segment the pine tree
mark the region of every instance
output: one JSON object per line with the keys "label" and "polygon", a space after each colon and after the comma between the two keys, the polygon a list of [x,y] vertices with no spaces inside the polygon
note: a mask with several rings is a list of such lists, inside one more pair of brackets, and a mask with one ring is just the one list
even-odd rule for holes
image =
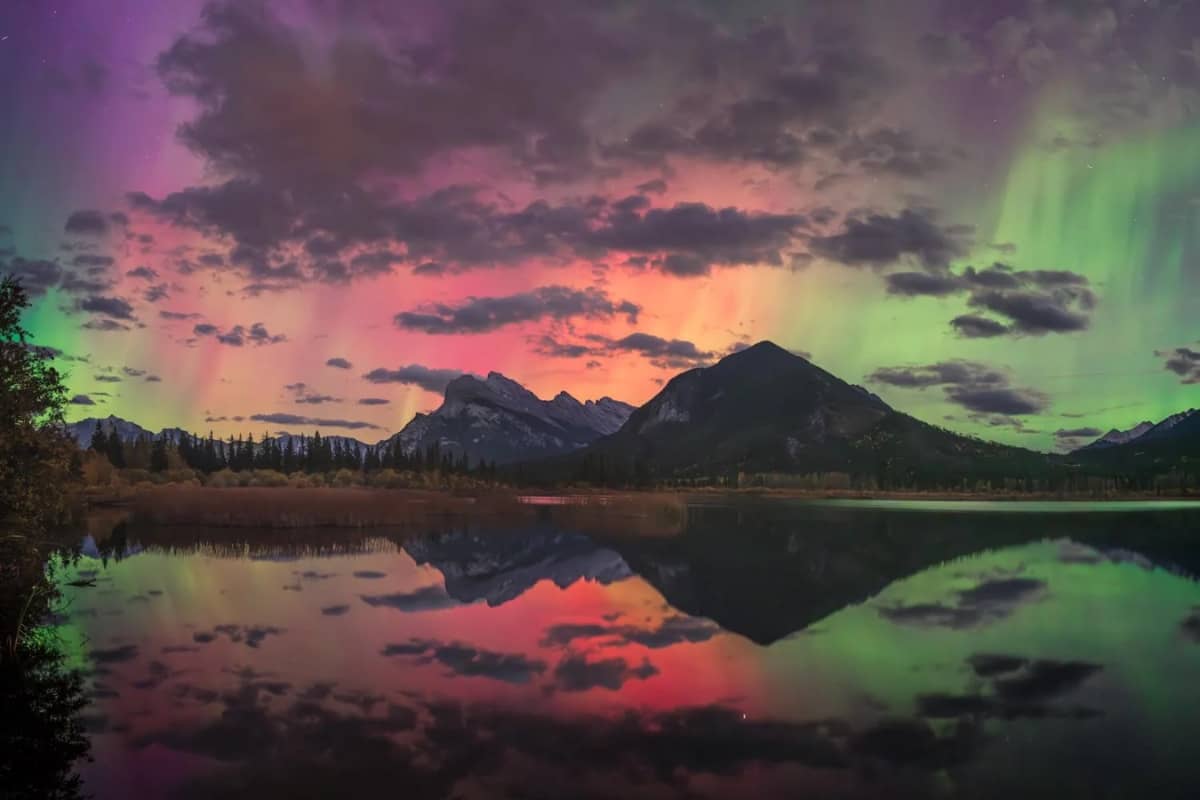
{"label": "pine tree", "polygon": [[149,465],[150,470],[154,472],[164,472],[168,467],[168,462],[166,440],[166,436],[164,435],[155,440],[151,451]]}
{"label": "pine tree", "polygon": [[96,452],[107,456],[108,450],[108,439],[99,420],[97,420],[90,444],[90,448]]}

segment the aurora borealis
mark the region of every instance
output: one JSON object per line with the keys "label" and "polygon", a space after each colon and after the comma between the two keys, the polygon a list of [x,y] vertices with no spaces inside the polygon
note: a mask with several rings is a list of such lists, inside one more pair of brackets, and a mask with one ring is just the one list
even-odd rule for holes
{"label": "aurora borealis", "polygon": [[457,373],[500,371],[540,394],[646,402],[672,374],[768,338],[919,417],[967,433],[1049,451],[1200,404],[1200,136],[1200,6],[1169,0],[613,2],[296,0],[272,2],[13,0],[0,9],[0,272],[18,274],[37,299],[27,321],[37,343],[61,350],[77,417],[117,414],[147,427],[258,433],[282,414],[325,420],[330,431],[376,440],[437,404],[441,387]]}

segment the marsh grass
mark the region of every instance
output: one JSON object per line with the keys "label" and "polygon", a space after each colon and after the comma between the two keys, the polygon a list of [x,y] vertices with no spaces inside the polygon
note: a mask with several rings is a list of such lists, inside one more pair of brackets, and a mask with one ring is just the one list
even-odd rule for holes
{"label": "marsh grass", "polygon": [[585,531],[624,532],[639,535],[666,535],[682,530],[688,517],[683,496],[667,493],[605,494],[572,495],[550,505],[507,491],[468,493],[410,489],[394,490],[353,487],[274,488],[256,487],[221,488],[184,486],[147,487],[122,500],[131,523],[138,525],[255,528],[373,528],[425,526],[437,521],[481,519],[522,523],[544,520]]}

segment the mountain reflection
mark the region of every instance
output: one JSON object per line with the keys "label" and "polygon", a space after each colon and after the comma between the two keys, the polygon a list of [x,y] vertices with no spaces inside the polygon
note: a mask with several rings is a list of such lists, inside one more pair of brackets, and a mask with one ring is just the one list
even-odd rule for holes
{"label": "mountain reflection", "polygon": [[185,530],[119,527],[111,537],[97,530],[70,582],[62,632],[90,671],[88,725],[98,759],[84,770],[85,788],[99,797],[321,797],[334,795],[444,797],[1015,796],[1061,796],[1064,780],[1081,796],[1134,796],[1151,764],[1163,798],[1189,783],[1193,760],[1156,742],[1200,740],[1200,720],[1172,711],[1200,704],[1199,590],[1193,514],[1008,514],[930,513],[846,506],[750,502],[690,508],[678,532],[649,536],[580,523],[577,510],[517,526],[458,520],[422,530],[316,531]]}

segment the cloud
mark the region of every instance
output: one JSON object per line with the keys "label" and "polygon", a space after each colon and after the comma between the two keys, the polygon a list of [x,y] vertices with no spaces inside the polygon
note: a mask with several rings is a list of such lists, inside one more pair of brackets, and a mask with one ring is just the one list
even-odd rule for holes
{"label": "cloud", "polygon": [[70,398],[69,403],[73,405],[80,405],[93,406],[95,403],[92,398],[85,394],[77,394]]}
{"label": "cloud", "polygon": [[894,216],[878,214],[846,218],[842,232],[826,236],[814,236],[809,239],[809,246],[813,253],[828,260],[851,266],[886,267],[908,259],[928,268],[946,267],[952,259],[965,253],[966,232],[959,229],[937,225],[931,211],[923,209],[906,209]]}
{"label": "cloud", "polygon": [[951,319],[950,324],[962,338],[990,338],[1007,334],[1011,331],[1008,326],[988,318],[972,314],[964,314]]}
{"label": "cloud", "polygon": [[461,605],[458,601],[448,595],[444,587],[436,585],[430,585],[408,592],[401,592],[382,595],[361,595],[362,601],[373,607],[384,607],[406,612],[422,612],[454,607]]}
{"label": "cloud", "polygon": [[1155,356],[1164,359],[1163,368],[1179,377],[1180,384],[1200,384],[1200,351],[1187,346],[1182,346],[1167,350],[1155,350]]}
{"label": "cloud", "polygon": [[377,384],[395,383],[415,386],[436,394],[443,394],[448,384],[465,373],[458,370],[432,368],[416,364],[411,364],[394,369],[377,368],[363,375],[364,380]]}
{"label": "cloud", "polygon": [[93,318],[80,326],[82,329],[104,332],[127,331],[131,330],[129,326],[108,318],[103,318],[97,319]]}
{"label": "cloud", "polygon": [[635,322],[642,307],[629,301],[613,301],[606,291],[592,287],[581,289],[552,285],[517,294],[497,297],[469,297],[457,305],[437,304],[399,313],[393,318],[397,327],[436,335],[455,334],[474,334],[492,331],[506,326],[549,319],[559,321],[581,318],[588,319],[609,319],[618,314],[624,314],[631,323]]}
{"label": "cloud", "polygon": [[1097,300],[1086,275],[1064,270],[1017,270],[1007,264],[997,263],[983,269],[967,267],[960,273],[941,268],[923,272],[897,272],[884,276],[889,295],[905,297],[930,296],[941,297],[968,292],[968,305],[976,310],[992,312],[1004,319],[1000,321],[975,313],[963,314],[952,319],[950,324],[963,338],[987,338],[1006,335],[1044,335],[1050,333],[1068,333],[1086,329]]}
{"label": "cloud", "polygon": [[1104,433],[1101,429],[1093,427],[1079,427],[1081,428],[1063,429],[1056,430],[1054,434],[1057,439],[1078,439],[1082,438],[1089,439],[1093,439],[1100,436]]}
{"label": "cloud", "polygon": [[158,272],[147,266],[140,266],[125,272],[126,276],[143,280],[150,281],[158,278]]}
{"label": "cloud", "polygon": [[358,405],[371,406],[376,406],[389,404],[391,401],[385,398],[371,397],[358,398]]}
{"label": "cloud", "polygon": [[531,340],[535,352],[544,356],[560,358],[579,358],[633,354],[641,356],[660,369],[687,369],[708,364],[722,355],[714,351],[704,350],[691,341],[678,339],[668,339],[644,332],[637,332],[615,339],[597,334],[585,334],[580,342],[563,342],[548,334],[536,337]]}
{"label": "cloud", "polygon": [[309,387],[303,382],[296,383],[285,385],[284,389],[292,394],[294,402],[300,404],[319,405],[327,403],[339,403],[344,402],[342,398],[332,396],[310,391]]}
{"label": "cloud", "polygon": [[202,316],[198,313],[192,312],[180,312],[165,310],[161,310],[159,313],[160,318],[173,321],[178,320],[189,320],[198,319]]}
{"label": "cloud", "polygon": [[405,643],[391,644],[385,646],[381,653],[387,657],[404,656],[417,656],[420,663],[436,662],[448,668],[451,674],[466,677],[480,677],[515,684],[529,683],[532,678],[545,672],[547,665],[542,660],[528,658],[524,654],[495,652],[456,642],[412,639]]}
{"label": "cloud", "polygon": [[79,310],[108,317],[117,320],[135,320],[132,307],[129,302],[119,297],[107,296],[89,296],[76,303]]}
{"label": "cloud", "polygon": [[352,363],[346,359],[341,357],[334,357],[329,359],[325,363],[325,365],[334,368],[347,370],[352,368]]}
{"label": "cloud", "polygon": [[195,335],[205,337],[213,337],[219,343],[227,346],[242,347],[247,344],[259,346],[282,343],[287,341],[286,335],[272,335],[262,323],[256,322],[247,328],[242,325],[236,325],[228,329],[222,329],[210,323],[198,323],[192,328]]}
{"label": "cloud", "polygon": [[947,400],[978,414],[994,414],[1014,416],[1037,414],[1049,407],[1049,397],[1036,389],[1012,387],[1007,373],[980,363],[963,360],[954,360],[919,366],[891,367],[879,368],[868,376],[867,381],[900,388],[921,390],[937,386],[942,387]]}
{"label": "cloud", "polygon": [[340,428],[355,430],[382,430],[381,426],[369,422],[332,418],[318,418],[285,413],[260,413],[251,415],[249,419],[253,421],[284,425],[301,425],[306,426]]}
{"label": "cloud", "polygon": [[587,234],[586,243],[612,251],[652,255],[652,263],[665,273],[686,277],[708,274],[714,265],[734,266],[764,264],[781,267],[784,263],[783,254],[806,221],[801,215],[745,211],[734,207],[716,208],[700,203],[681,203],[669,208],[649,208],[639,213],[649,202],[643,197],[636,196],[615,204],[603,225]]}
{"label": "cloud", "polygon": [[620,690],[628,680],[645,680],[660,673],[647,658],[638,666],[632,668],[624,658],[616,657],[590,661],[582,654],[572,653],[563,657],[556,666],[553,673],[555,687],[561,691],[574,692],[585,691],[596,688],[603,688],[612,691]]}
{"label": "cloud", "polygon": [[1046,589],[1046,582],[1036,579],[1019,577],[988,579],[972,588],[955,592],[955,601],[950,603],[924,603],[883,606],[878,609],[880,615],[893,622],[908,625],[965,629],[994,623],[1011,615],[1017,610],[1042,598]]}
{"label": "cloud", "polygon": [[550,626],[545,632],[541,642],[543,646],[567,646],[578,640],[597,639],[608,639],[610,644],[636,644],[652,649],[661,649],[683,643],[697,643],[707,641],[720,633],[720,628],[708,620],[676,615],[663,620],[655,627],[645,628],[633,625],[604,623],[562,623]]}
{"label": "cloud", "polygon": [[60,265],[54,261],[42,260],[30,260],[20,257],[15,257],[6,262],[0,262],[0,274],[11,276],[19,281],[29,296],[35,298],[44,295],[48,289],[53,288],[59,284],[63,277],[63,271]]}
{"label": "cloud", "polygon": [[123,380],[120,376],[112,375],[95,375],[94,378],[97,382],[107,382],[111,383],[120,382]]}
{"label": "cloud", "polygon": [[98,210],[77,210],[70,214],[64,226],[65,231],[70,234],[85,236],[103,236],[110,230],[110,218]]}

